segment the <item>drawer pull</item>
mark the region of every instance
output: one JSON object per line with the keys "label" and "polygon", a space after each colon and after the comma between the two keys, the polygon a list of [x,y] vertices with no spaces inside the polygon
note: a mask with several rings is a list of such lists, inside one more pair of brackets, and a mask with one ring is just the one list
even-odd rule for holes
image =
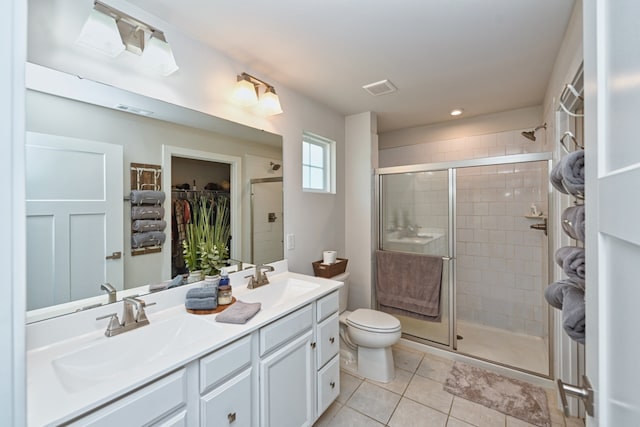
{"label": "drawer pull", "polygon": [[334,344],[333,343],[335,342],[335,338],[334,337],[330,337],[329,339],[330,343]]}
{"label": "drawer pull", "polygon": [[336,382],[332,381],[331,380],[330,385],[332,389],[335,388],[335,383]]}
{"label": "drawer pull", "polygon": [[231,423],[235,422],[236,418],[236,413],[234,412],[228,414],[228,419],[229,423]]}
{"label": "drawer pull", "polygon": [[314,349],[316,348],[316,344],[315,342],[311,342],[310,344],[312,349],[313,347]]}

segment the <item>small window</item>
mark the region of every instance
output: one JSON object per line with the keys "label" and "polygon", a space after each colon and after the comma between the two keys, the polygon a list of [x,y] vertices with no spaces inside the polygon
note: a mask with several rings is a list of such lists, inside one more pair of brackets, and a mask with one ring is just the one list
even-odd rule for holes
{"label": "small window", "polygon": [[335,193],[335,142],[307,132],[303,132],[302,166],[303,184],[303,190],[311,192],[331,193]]}

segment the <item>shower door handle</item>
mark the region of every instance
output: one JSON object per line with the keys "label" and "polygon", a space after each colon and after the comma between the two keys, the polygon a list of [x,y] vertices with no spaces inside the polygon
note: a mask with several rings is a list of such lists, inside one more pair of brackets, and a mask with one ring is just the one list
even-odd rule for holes
{"label": "shower door handle", "polygon": [[452,257],[447,256],[443,256],[442,259],[444,261],[449,261],[453,259]]}
{"label": "shower door handle", "polygon": [[594,410],[594,391],[590,382],[587,376],[583,374],[583,386],[581,387],[563,383],[561,379],[557,379],[557,383],[563,406],[565,416],[569,416],[569,406],[567,400],[567,394],[570,396],[582,399],[584,403],[586,412],[589,416],[593,416]]}

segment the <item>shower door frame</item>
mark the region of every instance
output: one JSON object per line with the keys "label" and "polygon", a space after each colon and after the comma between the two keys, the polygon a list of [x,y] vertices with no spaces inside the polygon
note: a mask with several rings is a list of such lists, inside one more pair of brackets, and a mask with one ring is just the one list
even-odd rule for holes
{"label": "shower door frame", "polygon": [[[444,344],[424,338],[403,335],[403,338],[420,343],[519,371],[545,378],[554,379],[554,365],[553,361],[554,349],[554,319],[552,309],[547,309],[548,359],[548,374],[532,371],[465,353],[459,353],[457,347],[457,340],[456,277],[457,273],[456,222],[457,215],[456,208],[456,186],[457,170],[462,168],[536,162],[541,161],[548,161],[547,173],[552,170],[553,152],[542,152],[452,161],[377,168],[374,175],[374,199],[375,209],[374,218],[376,222],[374,229],[375,249],[382,250],[382,241],[383,225],[381,221],[382,202],[381,193],[383,176],[387,175],[436,171],[447,171],[449,179],[448,186],[448,203],[449,207],[448,230],[449,239],[448,243],[449,257],[442,257],[448,262],[449,274],[448,292],[449,302],[449,344]],[[555,223],[549,213],[554,211],[554,203],[551,184],[547,184],[548,211],[547,218],[547,255],[547,279],[550,284],[552,280],[552,272],[554,263],[552,251],[552,237],[555,233]],[[375,295],[375,284],[372,288],[372,306],[377,308],[377,299]],[[377,281],[375,257],[372,257],[372,275]]]}

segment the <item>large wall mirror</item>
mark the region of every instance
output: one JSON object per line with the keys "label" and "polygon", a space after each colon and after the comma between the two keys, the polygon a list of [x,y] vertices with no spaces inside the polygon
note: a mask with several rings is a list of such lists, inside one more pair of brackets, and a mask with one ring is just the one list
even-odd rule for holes
{"label": "large wall mirror", "polygon": [[[146,291],[150,285],[172,279],[172,238],[173,202],[178,193],[171,189],[185,181],[201,189],[228,176],[232,231],[229,257],[250,263],[282,260],[282,140],[280,136],[32,64],[27,64],[26,126],[27,130],[26,171],[27,193],[27,269],[28,321],[36,321],[108,302],[108,296],[99,286],[106,281],[121,291],[118,296]],[[131,252],[131,204],[127,199],[131,189],[131,163],[161,166],[167,239],[160,252],[134,256]],[[98,214],[55,218],[50,211],[60,212],[60,206],[80,203],[101,204]],[[264,201],[251,203],[256,182],[281,183]],[[116,252],[122,253],[100,265],[82,264],[82,254],[97,253],[106,258]],[[62,253],[64,267],[81,263],[81,267],[66,271],[54,262]]]}

